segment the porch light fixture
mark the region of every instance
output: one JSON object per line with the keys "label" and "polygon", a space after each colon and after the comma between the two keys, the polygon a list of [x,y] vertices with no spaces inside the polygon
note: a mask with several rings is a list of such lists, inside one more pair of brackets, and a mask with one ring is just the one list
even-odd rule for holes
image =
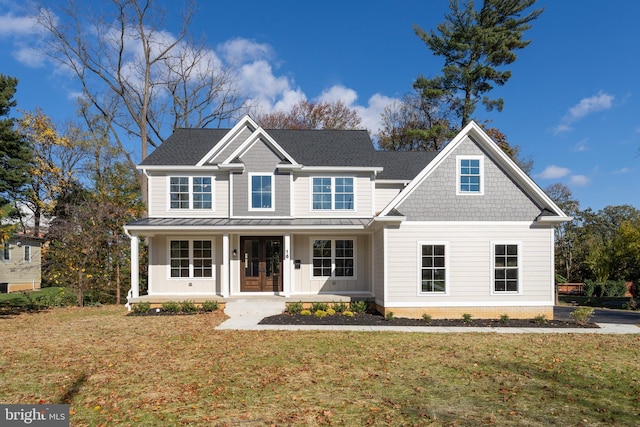
{"label": "porch light fixture", "polygon": [[233,257],[236,258],[238,253],[237,254],[237,249],[234,249],[232,253]]}

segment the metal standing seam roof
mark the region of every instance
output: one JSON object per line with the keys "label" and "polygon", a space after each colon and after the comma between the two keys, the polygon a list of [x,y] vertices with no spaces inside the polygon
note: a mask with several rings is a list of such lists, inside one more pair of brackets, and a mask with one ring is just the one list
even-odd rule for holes
{"label": "metal standing seam roof", "polygon": [[338,228],[363,229],[369,224],[370,218],[303,218],[299,219],[263,218],[250,219],[210,218],[145,218],[127,224],[127,229],[160,229],[167,228],[167,230],[178,228],[196,228],[200,229],[233,227],[262,228],[283,228],[314,227],[318,228],[327,227]]}

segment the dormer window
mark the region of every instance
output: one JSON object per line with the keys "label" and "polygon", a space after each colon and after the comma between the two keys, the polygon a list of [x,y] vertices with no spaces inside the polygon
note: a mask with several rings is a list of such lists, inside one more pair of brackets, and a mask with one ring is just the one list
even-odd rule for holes
{"label": "dormer window", "polygon": [[312,210],[355,210],[355,205],[354,186],[353,177],[314,177],[312,180]]}
{"label": "dormer window", "polygon": [[473,195],[480,195],[484,193],[484,173],[483,156],[457,156],[457,194],[460,195],[468,194]]}
{"label": "dormer window", "polygon": [[188,177],[170,177],[170,187],[169,191],[170,205],[170,209],[192,209],[197,210],[208,209],[212,209],[212,177]]}

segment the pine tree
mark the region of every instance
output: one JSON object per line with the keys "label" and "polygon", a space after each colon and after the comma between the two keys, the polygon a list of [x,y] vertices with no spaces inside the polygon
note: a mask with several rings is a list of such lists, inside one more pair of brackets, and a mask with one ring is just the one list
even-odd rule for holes
{"label": "pine tree", "polygon": [[450,13],[446,15],[445,21],[437,26],[437,32],[432,30],[427,32],[415,24],[414,31],[437,56],[443,56],[445,63],[441,75],[430,79],[420,75],[414,84],[415,89],[431,92],[439,90],[459,117],[462,128],[470,121],[478,103],[483,104],[488,111],[495,109],[501,112],[503,105],[503,99],[491,99],[485,94],[491,91],[495,85],[502,86],[511,78],[511,71],[500,69],[505,65],[513,63],[517,57],[515,51],[526,47],[532,40],[523,40],[524,32],[531,27],[530,23],[543,13],[543,9],[538,9],[524,15],[525,10],[535,4],[536,0],[485,0],[480,10],[476,10],[474,0],[450,0]]}
{"label": "pine tree", "polygon": [[0,207],[9,204],[13,204],[19,194],[25,190],[26,185],[31,181],[28,173],[31,156],[31,152],[29,146],[19,133],[14,128],[14,119],[9,117],[10,109],[16,106],[16,102],[13,98],[15,94],[18,81],[14,78],[0,74]]}

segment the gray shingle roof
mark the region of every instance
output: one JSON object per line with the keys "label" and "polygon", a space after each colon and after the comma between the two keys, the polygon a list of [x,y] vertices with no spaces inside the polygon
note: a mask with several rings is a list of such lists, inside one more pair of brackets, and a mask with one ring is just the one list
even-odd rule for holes
{"label": "gray shingle roof", "polygon": [[[284,150],[300,164],[308,166],[381,167],[385,170],[377,177],[381,179],[412,179],[436,156],[437,152],[390,152],[376,151],[367,131],[361,130],[298,130],[272,129],[266,131]],[[178,129],[140,164],[144,166],[164,166],[168,165],[187,166],[195,165],[226,135],[229,129]]]}

